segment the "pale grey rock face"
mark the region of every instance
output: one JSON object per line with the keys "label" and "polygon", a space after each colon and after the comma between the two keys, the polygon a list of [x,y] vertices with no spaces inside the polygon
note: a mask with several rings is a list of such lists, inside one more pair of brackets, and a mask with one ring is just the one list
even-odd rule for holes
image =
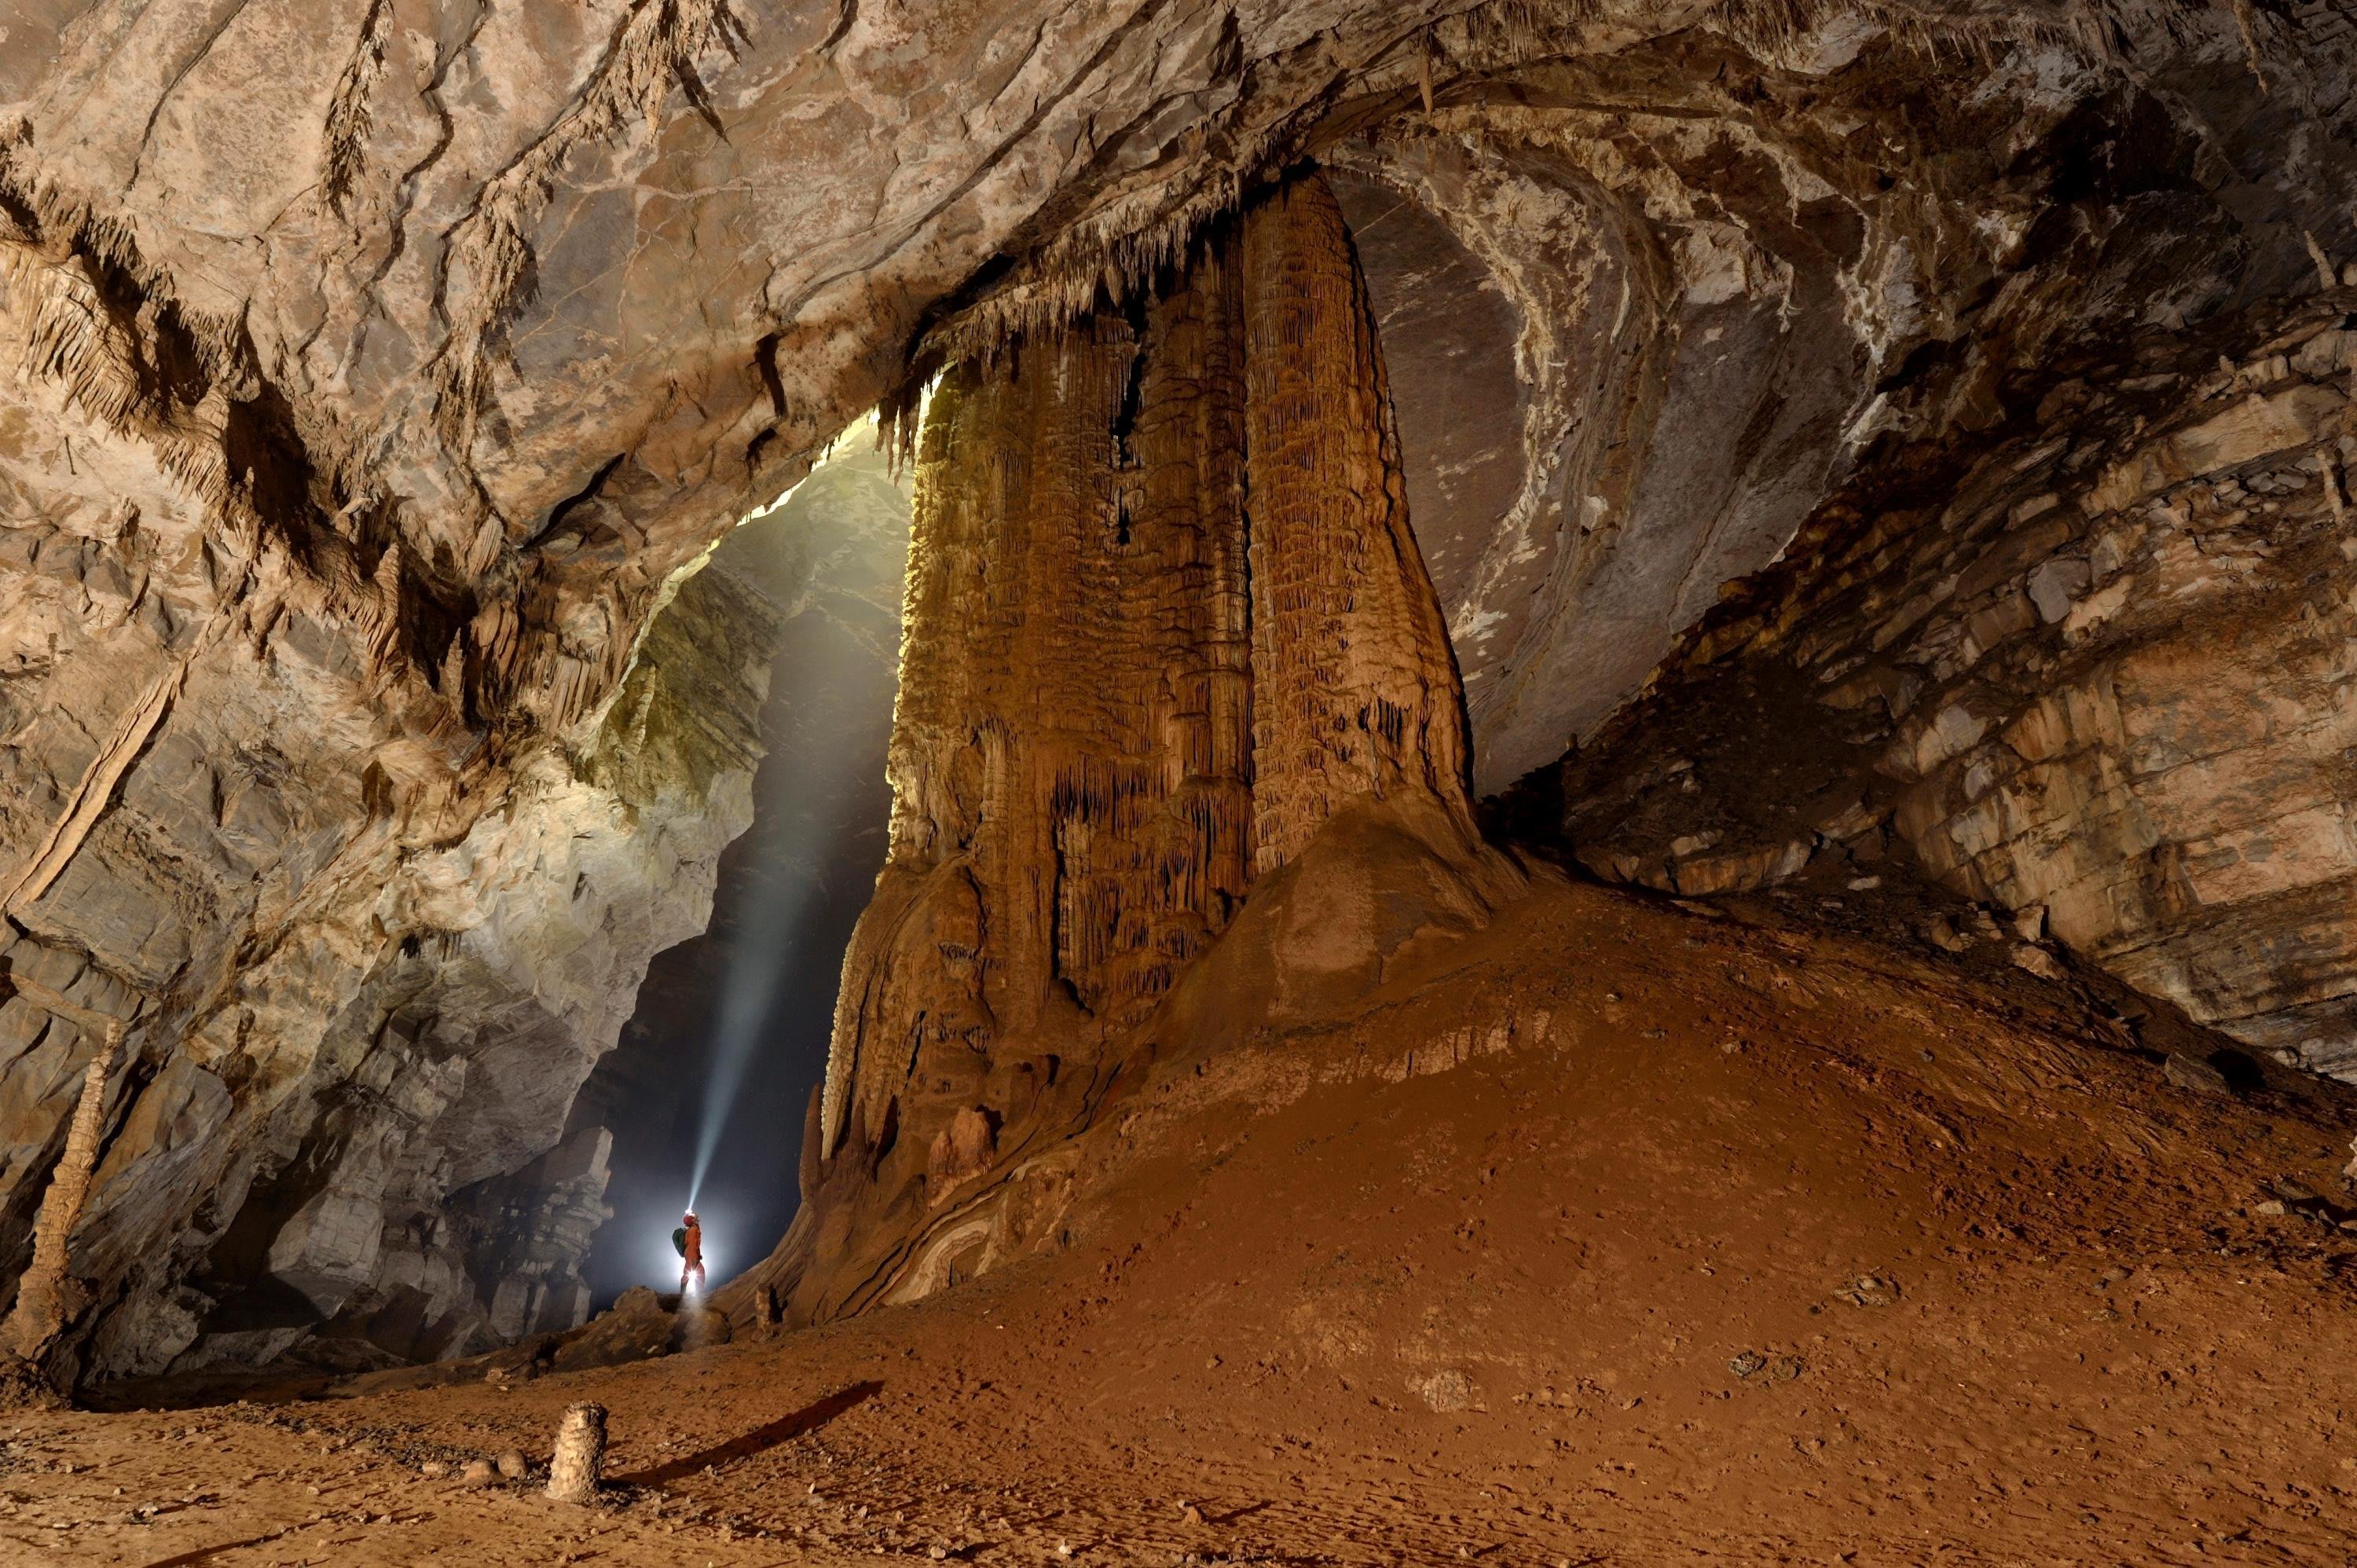
{"label": "pale grey rock face", "polygon": [[[1426,318],[1385,323],[1410,460],[1411,503],[1449,617],[1478,743],[1477,784],[1494,790],[1554,757],[1631,693],[1679,631],[1716,602],[1719,585],[1770,561],[1838,475],[1848,455],[1836,435],[1864,403],[1875,364],[1867,323],[1845,318],[1834,274],[1864,263],[1881,214],[1803,165],[1785,167],[1728,124],[1688,136],[1689,169],[1671,156],[1641,172],[1598,126],[1599,152],[1573,141],[1577,116],[1549,116],[1543,134],[1488,109],[1450,114],[1340,154],[1382,184],[1361,198],[1372,288],[1419,301]],[[1454,277],[1385,253],[1393,237],[1417,222],[1464,235]],[[1420,385],[1423,363],[1488,366],[1491,385]],[[1848,252],[1825,246],[1826,214],[1803,208],[1840,209]],[[1433,336],[1463,333],[1479,321],[1489,338],[1434,350]],[[1450,298],[1452,288],[1482,293],[1472,309]]]}
{"label": "pale grey rock face", "polygon": [[[2345,217],[2313,199],[2351,191],[2349,34],[2269,69],[2307,82],[2301,108],[2257,99],[2247,66],[2217,49],[2130,35],[2143,78],[2134,88],[2059,45],[2026,44],[1894,112],[1892,62],[1867,30],[1831,28],[1842,49],[1793,52],[1777,73],[1687,39],[1629,43],[1611,58],[1526,65],[1508,92],[1451,79],[1446,51],[1433,113],[1394,115],[1320,151],[1340,169],[1392,366],[1414,514],[1464,670],[1480,789],[1498,790],[1595,732],[1732,583],[1773,563],[1878,440],[1994,427],[2006,416],[1997,386],[2063,349],[2314,285],[2305,230],[2344,262],[2354,249]],[[2298,176],[2269,151],[2287,137],[2304,150]]]}
{"label": "pale grey rock face", "polygon": [[1813,861],[1869,871],[1891,844],[1942,885],[2018,916],[2017,929],[2052,937],[2144,992],[2286,1063],[2357,1080],[2357,843],[2346,759],[2357,740],[2357,543],[2352,543],[2346,470],[2357,455],[2347,395],[2357,336],[2342,330],[2357,289],[2336,287],[2284,310],[2264,309],[2211,353],[2159,328],[2061,381],[2027,426],[1956,464],[1943,485],[1852,522],[1700,639],[1608,742],[1567,768],[1568,830],[1589,865],[1608,875],[1689,893],[1727,890],[1713,869],[1742,862],[1733,884],[1753,888],[1792,877]]}
{"label": "pale grey rock face", "polygon": [[[1140,8],[631,0],[490,7],[451,0],[17,0],[0,25],[0,963],[135,1024],[73,1268],[96,1292],[72,1352],[98,1374],[268,1357],[328,1326],[402,1354],[441,1354],[565,1317],[601,1160],[564,1134],[575,1093],[619,1029],[648,955],[703,924],[715,856],[745,820],[768,608],[721,569],[678,575],[928,354],[986,343],[1135,281],[1274,167],[1307,156],[1411,206],[1362,239],[1402,400],[1414,524],[1441,582],[1489,788],[1590,736],[1734,579],[1812,542],[1811,510],[1914,440],[2002,427],[2021,371],[2129,326],[2184,333],[2352,259],[2347,32],[2255,11],[2261,95],[2229,10],[2163,0],[1965,5],[1932,22],[1884,7],[1619,0],[1561,7],[1280,0]],[[12,1277],[91,1042],[19,999],[0,1006],[0,1281]],[[2210,945],[2151,958],[2152,984],[2200,995],[2263,902],[2325,897],[2225,837],[2258,820],[2219,811],[2170,832],[2213,899]],[[1990,613],[1990,637],[2132,624],[2117,563],[2091,545]],[[2343,1005],[2330,955],[2226,982],[2215,1016],[2261,1020]],[[2010,721],[1995,698],[1922,699],[1948,719],[1910,740],[1923,779],[1943,777]],[[2305,784],[2258,810],[2306,864],[2330,838]],[[2138,746],[2202,757],[2218,725],[2182,712]],[[2154,462],[2206,462],[2246,438],[2222,427]],[[2147,854],[2126,832],[2088,839],[2089,865]],[[1948,680],[1930,666],[1884,671],[1898,687]],[[1990,43],[1918,53],[1927,32]],[[2094,946],[2147,927],[2093,923]]]}
{"label": "pale grey rock face", "polygon": [[[718,850],[750,820],[749,775],[774,608],[721,565],[686,582],[590,745],[577,757],[546,751],[517,774],[500,808],[453,843],[380,860],[350,917],[389,938],[366,964],[305,950],[260,970],[289,980],[290,998],[250,1004],[244,1047],[207,1070],[186,1041],[152,1084],[126,1084],[123,1126],[100,1170],[74,1262],[84,1277],[121,1277],[124,1293],[93,1346],[92,1371],[134,1373],[267,1357],[318,1331],[404,1357],[462,1354],[532,1329],[571,1326],[588,1303],[577,1266],[603,1211],[608,1133],[592,1127],[537,1162],[565,1126],[576,1091],[630,1014],[638,977],[654,952],[703,929]],[[168,1237],[170,1251],[111,1258],[140,1235]],[[153,833],[128,818],[128,794],[108,831]],[[128,908],[159,895],[133,882],[122,893]],[[101,945],[108,929],[87,908],[79,912]]]}

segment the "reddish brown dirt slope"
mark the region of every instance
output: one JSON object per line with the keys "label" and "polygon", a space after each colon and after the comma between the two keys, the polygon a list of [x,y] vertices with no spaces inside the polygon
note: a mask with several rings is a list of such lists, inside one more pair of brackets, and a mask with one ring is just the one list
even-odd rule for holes
{"label": "reddish brown dirt slope", "polygon": [[[820,1330],[592,1372],[267,1407],[25,1418],[0,1452],[0,1559],[32,1563],[825,1563],[885,1554],[998,1563],[2338,1563],[2352,1558],[2357,1435],[2343,1420],[2357,1348],[2350,1276],[2357,1238],[2310,1214],[2262,1212],[2279,1180],[2345,1204],[2346,1101],[2280,1082],[2233,1101],[2186,1091],[2061,987],[1861,935],[1798,934],[1764,907],[1718,919],[1601,891],[1543,883],[1528,900],[1342,1023],[1247,1046],[1200,1074],[1173,1062],[1129,1104],[1103,1190],[1075,1208],[1070,1245],[925,1302]],[[608,1507],[568,1510],[520,1486],[470,1492],[416,1466],[518,1446],[538,1462],[568,1401],[610,1406],[619,1487]]]}

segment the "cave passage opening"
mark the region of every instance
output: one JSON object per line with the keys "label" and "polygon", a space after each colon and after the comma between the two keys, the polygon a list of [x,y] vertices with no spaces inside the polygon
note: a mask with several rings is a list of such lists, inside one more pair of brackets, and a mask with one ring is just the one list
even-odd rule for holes
{"label": "cave passage opening", "polygon": [[878,446],[873,417],[845,430],[802,481],[726,535],[703,569],[736,575],[777,609],[759,728],[764,754],[751,783],[750,826],[721,854],[708,929],[654,959],[619,1041],[584,1086],[569,1130],[603,1125],[613,1133],[607,1221],[597,1229],[584,1271],[597,1309],[635,1284],[672,1288],[681,1265],[671,1237],[685,1206],[703,1219],[707,1274],[716,1283],[758,1259],[791,1220],[805,1104],[823,1072],[843,951],[884,856],[890,797],[883,767],[897,686],[901,585],[909,519],[910,480]]}

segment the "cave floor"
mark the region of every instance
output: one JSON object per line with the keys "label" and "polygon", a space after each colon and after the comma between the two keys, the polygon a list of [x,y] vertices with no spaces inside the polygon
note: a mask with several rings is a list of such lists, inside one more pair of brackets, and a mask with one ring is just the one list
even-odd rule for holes
{"label": "cave floor", "polygon": [[[1956,958],[1899,940],[1896,918],[1798,929],[1765,905],[1716,918],[1595,889],[1554,884],[1375,1002],[1221,1075],[1170,1069],[1145,1090],[1069,1245],[925,1301],[817,1329],[585,1372],[274,1403],[0,1418],[0,1561],[137,1564],[825,1564],[857,1558],[1098,1563],[2318,1563],[2352,1560],[2357,1435],[2349,1423],[2357,1234],[2339,1230],[2351,1097],[2274,1077],[2229,1099],[2169,1083],[2152,1044],[2086,1012],[2083,996],[2006,965],[2003,943]],[[540,1461],[565,1404],[591,1397],[611,1410],[610,1497],[587,1510],[545,1502],[529,1480],[473,1490],[418,1468],[515,1448]]]}

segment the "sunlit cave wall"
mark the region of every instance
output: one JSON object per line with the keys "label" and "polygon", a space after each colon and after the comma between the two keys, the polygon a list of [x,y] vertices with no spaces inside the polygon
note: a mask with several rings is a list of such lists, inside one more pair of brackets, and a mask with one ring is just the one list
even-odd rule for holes
{"label": "sunlit cave wall", "polygon": [[715,1282],[764,1253],[792,1218],[805,1103],[823,1073],[844,949],[884,857],[890,797],[884,772],[896,679],[910,494],[864,430],[858,430],[780,506],[735,532],[716,554],[715,565],[751,578],[786,612],[772,664],[752,828],[722,855],[710,930],[656,957],[619,1047],[602,1061],[575,1105],[573,1129],[611,1129],[610,1219],[597,1232],[585,1273],[599,1304],[634,1284],[675,1284],[679,1260],[671,1244],[703,1142],[717,1136],[696,1206],[706,1225],[708,1259]]}

